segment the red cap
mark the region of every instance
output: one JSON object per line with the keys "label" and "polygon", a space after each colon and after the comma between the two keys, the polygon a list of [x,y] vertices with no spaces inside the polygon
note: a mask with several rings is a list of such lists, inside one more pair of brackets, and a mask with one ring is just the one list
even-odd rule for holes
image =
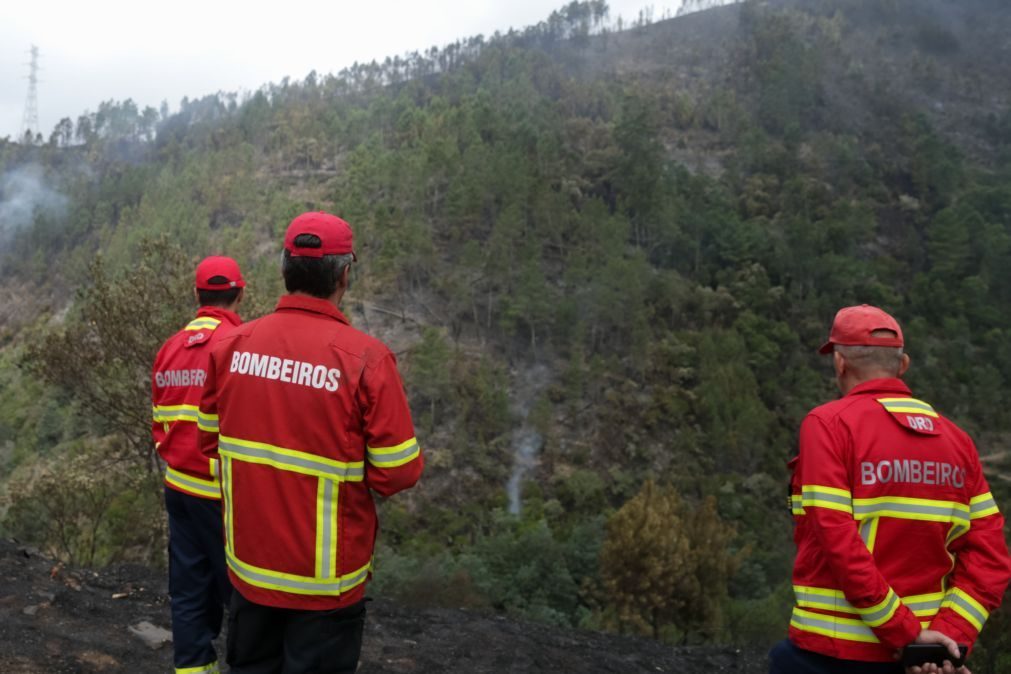
{"label": "red cap", "polygon": [[[291,256],[300,256],[317,258],[327,255],[339,255],[354,254],[353,247],[353,235],[350,225],[342,219],[333,215],[323,212],[308,212],[300,215],[291,222],[286,232],[284,246]],[[320,248],[299,247],[294,244],[297,235],[308,234],[314,235],[320,239],[323,244]]]}
{"label": "red cap", "polygon": [[[901,328],[893,317],[879,308],[864,304],[844,308],[838,311],[834,320],[828,341],[818,350],[822,354],[832,353],[834,345],[853,346],[903,347],[904,343]],[[880,337],[873,336],[872,333],[879,330],[892,331],[896,336]]]}
{"label": "red cap", "polygon": [[[242,276],[238,263],[231,258],[222,256],[210,256],[200,262],[196,269],[195,285],[198,290],[226,290],[245,287],[245,282]],[[220,283],[211,283],[210,280],[220,276],[226,280]]]}

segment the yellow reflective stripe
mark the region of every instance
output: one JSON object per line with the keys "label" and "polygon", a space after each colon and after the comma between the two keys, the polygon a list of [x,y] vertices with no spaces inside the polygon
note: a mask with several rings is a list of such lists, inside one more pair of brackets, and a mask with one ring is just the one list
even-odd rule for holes
{"label": "yellow reflective stripe", "polygon": [[198,409],[197,423],[199,429],[207,432],[214,433],[219,432],[219,416],[216,414],[207,413]]}
{"label": "yellow reflective stripe", "polygon": [[182,490],[195,495],[218,499],[221,497],[221,487],[220,482],[216,479],[206,480],[189,475],[176,470],[167,465],[166,470],[165,479],[166,483],[170,484]]}
{"label": "yellow reflective stripe", "polygon": [[946,546],[950,545],[954,540],[968,532],[970,529],[970,525],[968,522],[958,521],[952,522],[952,524],[946,539]]}
{"label": "yellow reflective stripe", "polygon": [[326,524],[324,520],[324,513],[325,495],[324,486],[327,481],[322,478],[317,478],[316,512],[315,541],[315,555],[314,574],[317,578],[323,576],[325,549],[324,537]]}
{"label": "yellow reflective stripe", "polygon": [[[797,606],[804,608],[811,608],[860,615],[864,621],[875,626],[868,619],[869,615],[874,621],[873,612],[878,611],[888,603],[893,592],[881,603],[875,606],[862,609],[858,609],[847,601],[842,591],[834,589],[795,585],[793,589],[795,594]],[[943,592],[900,597],[901,603],[909,608],[919,617],[931,617],[937,613],[945,596]],[[899,607],[896,603],[891,615]]]}
{"label": "yellow reflective stripe", "polygon": [[212,476],[216,478],[220,478],[218,467],[218,460],[211,458],[213,459],[209,459],[209,472]]}
{"label": "yellow reflective stripe", "polygon": [[327,578],[317,578],[273,571],[248,564],[236,558],[232,550],[226,550],[228,566],[244,582],[257,587],[296,594],[309,595],[338,596],[347,592],[366,581],[371,567],[371,561],[359,569],[339,577]]}
{"label": "yellow reflective stripe", "polygon": [[319,477],[317,491],[316,517],[315,568],[315,577],[332,579],[336,576],[337,566],[339,482]]}
{"label": "yellow reflective stripe", "polygon": [[815,613],[798,608],[794,608],[790,623],[791,626],[799,630],[839,639],[869,643],[878,643],[879,641],[872,631],[862,620]]}
{"label": "yellow reflective stripe", "polygon": [[973,625],[977,631],[982,630],[983,625],[989,617],[989,612],[975,599],[967,593],[956,587],[949,589],[941,608],[949,608],[953,610]]}
{"label": "yellow reflective stripe", "polygon": [[902,603],[895,592],[890,588],[885,599],[878,604],[867,608],[862,608],[854,607],[857,612],[866,624],[872,627],[876,627],[884,624],[891,620]]}
{"label": "yellow reflective stripe", "polygon": [[879,517],[873,517],[863,521],[860,526],[860,534],[869,552],[873,552],[876,542],[876,538],[880,521]]}
{"label": "yellow reflective stripe", "polygon": [[792,494],[791,497],[791,510],[793,515],[804,515],[805,513],[802,503],[802,496],[798,494]]}
{"label": "yellow reflective stripe", "polygon": [[367,447],[367,456],[369,463],[380,468],[391,468],[400,466],[410,462],[420,454],[420,448],[416,438],[413,437],[397,445],[390,447]]}
{"label": "yellow reflective stripe", "polygon": [[226,455],[235,460],[269,466],[282,470],[296,472],[317,477],[350,481],[362,481],[364,477],[364,462],[343,462],[310,453],[280,447],[264,443],[245,440],[220,435],[218,439],[218,450],[221,455]]}
{"label": "yellow reflective stripe", "polygon": [[945,595],[943,592],[938,592],[912,596],[902,598],[902,603],[908,607],[917,617],[933,617],[939,611]]}
{"label": "yellow reflective stripe", "polygon": [[851,613],[856,613],[850,603],[846,600],[844,595],[841,591],[821,588],[802,586],[793,586],[798,607],[815,608]]}
{"label": "yellow reflective stripe", "polygon": [[864,499],[853,499],[853,513],[855,519],[862,520],[873,517],[889,517],[925,521],[944,522],[969,521],[969,506],[958,502],[891,496]]}
{"label": "yellow reflective stripe", "polygon": [[195,319],[185,326],[184,330],[194,331],[201,330],[215,330],[221,322],[219,319],[208,317],[202,317]]}
{"label": "yellow reflective stripe", "polygon": [[199,409],[196,405],[183,405],[156,405],[152,406],[153,421],[158,422],[186,421],[197,422]]}
{"label": "yellow reflective stripe", "polygon": [[219,674],[220,672],[219,666],[217,661],[208,664],[195,667],[179,668],[174,668],[174,674]]}
{"label": "yellow reflective stripe", "polygon": [[812,507],[820,507],[852,514],[851,493],[843,489],[818,485],[803,485],[802,490],[802,504],[803,508]]}
{"label": "yellow reflective stripe", "polygon": [[332,481],[332,494],[329,498],[331,508],[327,518],[328,527],[331,533],[331,539],[327,548],[327,552],[329,567],[331,571],[328,577],[335,577],[338,569],[339,522],[338,517],[340,483],[336,481]]}
{"label": "yellow reflective stripe", "polygon": [[970,519],[976,519],[1000,513],[999,509],[991,493],[988,492],[974,497],[970,499]]}
{"label": "yellow reflective stripe", "polygon": [[[795,629],[837,639],[870,643],[880,643],[871,629],[861,620],[847,618],[811,612],[798,608],[794,608],[790,623]],[[920,621],[921,629],[929,629],[930,621]]]}
{"label": "yellow reflective stripe", "polygon": [[227,456],[222,456],[220,464],[223,502],[223,517],[225,525],[225,543],[226,551],[230,552],[234,550],[234,534],[232,505],[233,501],[232,495],[231,462]]}
{"label": "yellow reflective stripe", "polygon": [[933,417],[938,419],[939,416],[932,406],[925,402],[914,398],[882,398],[877,400],[885,409],[891,412],[910,414],[920,414]]}

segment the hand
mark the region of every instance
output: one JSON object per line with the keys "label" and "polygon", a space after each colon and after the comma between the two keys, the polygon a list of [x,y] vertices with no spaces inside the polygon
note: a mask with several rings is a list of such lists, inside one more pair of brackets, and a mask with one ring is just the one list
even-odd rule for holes
{"label": "hand", "polygon": [[[913,643],[920,644],[943,644],[956,659],[960,655],[957,643],[941,632],[932,630],[922,630]],[[947,659],[941,667],[932,663],[906,668],[906,674],[971,674],[970,670],[964,666],[956,669]]]}

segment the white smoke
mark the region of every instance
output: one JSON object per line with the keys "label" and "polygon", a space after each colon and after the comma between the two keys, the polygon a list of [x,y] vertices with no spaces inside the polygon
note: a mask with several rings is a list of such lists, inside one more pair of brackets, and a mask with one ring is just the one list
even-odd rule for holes
{"label": "white smoke", "polygon": [[550,371],[543,365],[539,364],[517,372],[514,381],[512,410],[522,421],[521,425],[512,432],[512,441],[514,461],[512,471],[506,486],[509,512],[513,515],[520,515],[522,508],[522,494],[523,484],[529,474],[537,467],[544,440],[540,433],[531,424],[530,415],[532,408],[550,380]]}
{"label": "white smoke", "polygon": [[524,425],[513,432],[514,459],[514,467],[507,485],[508,505],[509,512],[513,515],[520,515],[522,506],[521,493],[523,482],[526,476],[537,464],[537,457],[543,445],[543,438],[537,431]]}
{"label": "white smoke", "polygon": [[68,203],[67,197],[47,185],[44,169],[35,163],[9,170],[0,177],[0,243],[4,243],[14,234],[32,223],[38,216],[60,219],[66,214]]}

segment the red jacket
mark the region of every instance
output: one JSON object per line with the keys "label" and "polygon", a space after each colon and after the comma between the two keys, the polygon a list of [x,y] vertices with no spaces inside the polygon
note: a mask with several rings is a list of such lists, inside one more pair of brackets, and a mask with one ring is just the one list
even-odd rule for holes
{"label": "red jacket", "polygon": [[197,417],[211,346],[241,321],[237,314],[224,309],[213,307],[200,307],[195,319],[165,342],[156,357],[151,377],[153,413],[152,433],[158,452],[167,465],[165,481],[167,486],[191,495],[212,499],[220,499],[220,485],[217,477],[215,464],[202,454],[198,445]]}
{"label": "red jacket", "polygon": [[840,659],[891,662],[895,651],[912,642],[923,627],[937,630],[970,647],[990,612],[999,605],[1011,574],[1011,565],[1003,533],[1004,522],[983,475],[976,449],[969,436],[926,403],[910,397],[910,390],[899,379],[879,379],[860,384],[842,398],[812,410],[801,426],[799,455],[793,462],[792,497],[797,553],[793,576],[796,602],[788,634],[796,646]]}
{"label": "red jacket", "polygon": [[350,605],[360,600],[371,571],[374,543],[378,524],[371,489],[384,497],[410,487],[420,478],[423,462],[394,355],[380,342],[351,327],[342,313],[330,302],[301,295],[283,296],[274,313],[236,329],[214,349],[200,410],[201,445],[206,456],[221,458],[227,560],[233,585],[251,602],[282,608],[324,610]]}

